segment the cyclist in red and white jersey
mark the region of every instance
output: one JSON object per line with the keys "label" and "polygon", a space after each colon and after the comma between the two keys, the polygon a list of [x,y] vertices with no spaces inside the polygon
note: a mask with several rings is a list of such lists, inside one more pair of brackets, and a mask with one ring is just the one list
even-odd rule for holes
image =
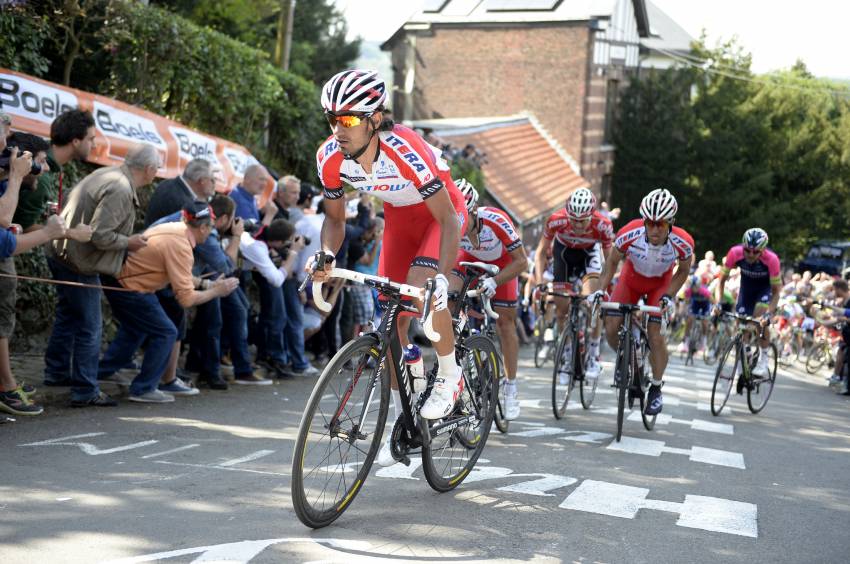
{"label": "cyclist in red and white jersey", "polygon": [[[570,195],[564,208],[551,215],[546,222],[535,256],[537,283],[542,283],[546,264],[546,257],[551,248],[554,259],[554,290],[561,291],[570,288],[574,280],[581,280],[583,294],[590,294],[599,290],[599,277],[614,240],[613,226],[610,220],[596,209],[596,198],[588,188],[579,188]],[[600,375],[599,346],[601,335],[601,324],[593,320],[588,361],[585,371],[588,378],[595,379]],[[556,298],[558,325],[562,329],[569,313],[569,301],[562,298]],[[544,350],[541,354],[545,357],[549,350]]]}
{"label": "cyclist in red and white jersey", "polygon": [[[641,219],[635,219],[620,229],[615,240],[614,247],[607,259],[600,281],[600,288],[606,288],[611,281],[621,261],[625,260],[619,279],[610,297],[611,301],[636,305],[642,296],[647,295],[646,306],[660,306],[670,315],[675,306],[674,296],[686,281],[693,261],[694,245],[693,239],[685,230],[674,226],[678,206],[675,198],[667,189],[655,189],[643,198],[640,208]],[[663,403],[661,391],[662,380],[668,359],[665,337],[661,334],[660,317],[650,316],[648,330],[653,377],[645,410],[648,415],[655,415],[661,411]],[[619,329],[623,324],[622,313],[607,311],[605,322],[607,342],[616,351]],[[606,298],[604,290],[599,290],[590,298],[594,301]]]}
{"label": "cyclist in red and white jersey", "polygon": [[[452,322],[448,307],[448,275],[454,266],[462,229],[467,217],[463,196],[454,184],[439,150],[428,144],[411,129],[394,123],[385,116],[386,84],[374,71],[353,69],[340,72],[331,78],[322,88],[321,103],[333,134],[320,147],[317,153],[318,174],[324,189],[325,218],[321,233],[321,249],[332,258],[343,243],[345,230],[344,184],[384,200],[385,230],[379,262],[379,273],[394,281],[422,287],[430,277],[435,281],[433,309],[434,328],[442,338],[434,344],[439,362],[438,373],[430,395],[421,408],[420,415],[427,419],[441,419],[450,413],[457,398],[461,374],[455,359]],[[401,413],[398,385],[394,377],[391,385],[396,416]],[[407,345],[408,316],[398,320],[402,345]],[[326,272],[314,272],[314,280],[325,281]],[[334,266],[328,262],[326,271]],[[307,269],[313,270],[312,260]]]}
{"label": "cyclist in red and white jersey", "polygon": [[[499,315],[496,324],[507,375],[507,382],[502,382],[505,386],[506,420],[516,419],[520,412],[516,381],[519,345],[516,327],[518,292],[518,277],[527,268],[528,260],[520,236],[510,219],[504,211],[493,207],[477,207],[478,195],[472,184],[462,178],[456,184],[465,198],[469,219],[464,236],[461,240],[457,261],[459,270],[461,261],[473,262],[478,261],[499,266],[500,272],[494,277],[485,277],[480,282],[481,287],[491,299],[494,311]],[[462,281],[458,278],[452,281],[452,287],[460,288]],[[462,276],[462,272],[455,275]]]}

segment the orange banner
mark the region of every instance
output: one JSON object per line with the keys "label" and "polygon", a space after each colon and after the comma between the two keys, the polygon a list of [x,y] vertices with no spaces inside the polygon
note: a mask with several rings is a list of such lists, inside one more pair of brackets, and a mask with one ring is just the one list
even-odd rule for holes
{"label": "orange banner", "polygon": [[[258,161],[246,148],[238,144],[200,132],[150,112],[113,99],[52,83],[21,73],[0,68],[0,98],[2,110],[12,117],[12,128],[47,138],[50,136],[50,125],[57,115],[68,109],[78,108],[90,111],[94,117],[97,131],[96,146],[89,156],[89,162],[105,166],[121,165],[131,145],[142,143],[153,145],[161,155],[163,166],[158,172],[159,178],[171,178],[180,175],[187,163],[194,158],[203,158],[211,162],[216,173],[216,191],[227,193],[242,180],[245,169]],[[270,198],[274,188],[274,182],[270,181],[259,201],[261,207]]]}

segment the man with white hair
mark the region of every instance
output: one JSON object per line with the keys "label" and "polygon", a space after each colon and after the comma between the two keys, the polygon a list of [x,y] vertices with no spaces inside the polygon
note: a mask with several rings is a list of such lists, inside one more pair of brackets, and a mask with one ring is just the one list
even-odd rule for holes
{"label": "man with white hair", "polygon": [[91,225],[92,233],[90,242],[80,242],[68,239],[56,241],[51,245],[48,261],[55,280],[85,284],[89,287],[56,285],[58,298],[53,329],[45,355],[45,385],[71,386],[71,407],[116,406],[115,400],[100,391],[97,379],[102,330],[100,276],[118,277],[127,255],[145,247],[147,243],[144,234],[132,234],[139,204],[136,190],[153,182],[161,163],[159,152],[151,145],[143,144],[130,147],[123,165],[100,168],[82,179],[70,193],[61,215],[69,229],[81,224]]}

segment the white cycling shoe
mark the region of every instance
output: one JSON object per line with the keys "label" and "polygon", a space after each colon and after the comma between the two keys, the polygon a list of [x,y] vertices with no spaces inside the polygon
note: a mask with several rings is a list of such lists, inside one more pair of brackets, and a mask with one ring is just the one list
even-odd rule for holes
{"label": "white cycling shoe", "polygon": [[457,369],[457,379],[453,382],[447,382],[445,378],[438,373],[433,387],[429,396],[421,408],[419,414],[422,417],[429,420],[434,420],[443,418],[447,416],[451,413],[458,398],[462,387],[462,380],[459,366]]}
{"label": "white cycling shoe", "polygon": [[753,366],[752,373],[753,375],[759,377],[767,377],[769,374],[769,360],[766,354],[761,354],[758,359],[754,368]]}
{"label": "white cycling shoe", "polygon": [[588,361],[587,365],[585,369],[585,376],[590,380],[595,380],[600,376],[602,371],[602,367],[598,360],[595,356],[591,355]]}
{"label": "white cycling shoe", "polygon": [[376,458],[376,463],[382,467],[386,467],[394,465],[396,462],[392,455],[390,443],[391,443],[391,439],[388,437],[385,441],[380,450]]}
{"label": "white cycling shoe", "polygon": [[520,414],[520,403],[516,392],[512,394],[506,395],[505,402],[505,408],[504,419],[507,421],[511,421],[517,419]]}

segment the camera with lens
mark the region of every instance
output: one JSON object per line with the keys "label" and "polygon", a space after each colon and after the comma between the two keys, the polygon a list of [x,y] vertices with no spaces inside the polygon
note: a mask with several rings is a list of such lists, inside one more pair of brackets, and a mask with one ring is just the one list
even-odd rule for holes
{"label": "camera with lens", "polygon": [[[0,169],[1,169],[9,173],[11,165],[11,147],[7,146],[0,154]],[[39,175],[42,171],[41,165],[36,163],[34,159],[29,174],[34,175]],[[19,152],[19,158],[21,153]]]}
{"label": "camera with lens", "polygon": [[243,227],[245,232],[252,235],[256,234],[262,227],[262,223],[256,220],[252,219],[242,219]]}

